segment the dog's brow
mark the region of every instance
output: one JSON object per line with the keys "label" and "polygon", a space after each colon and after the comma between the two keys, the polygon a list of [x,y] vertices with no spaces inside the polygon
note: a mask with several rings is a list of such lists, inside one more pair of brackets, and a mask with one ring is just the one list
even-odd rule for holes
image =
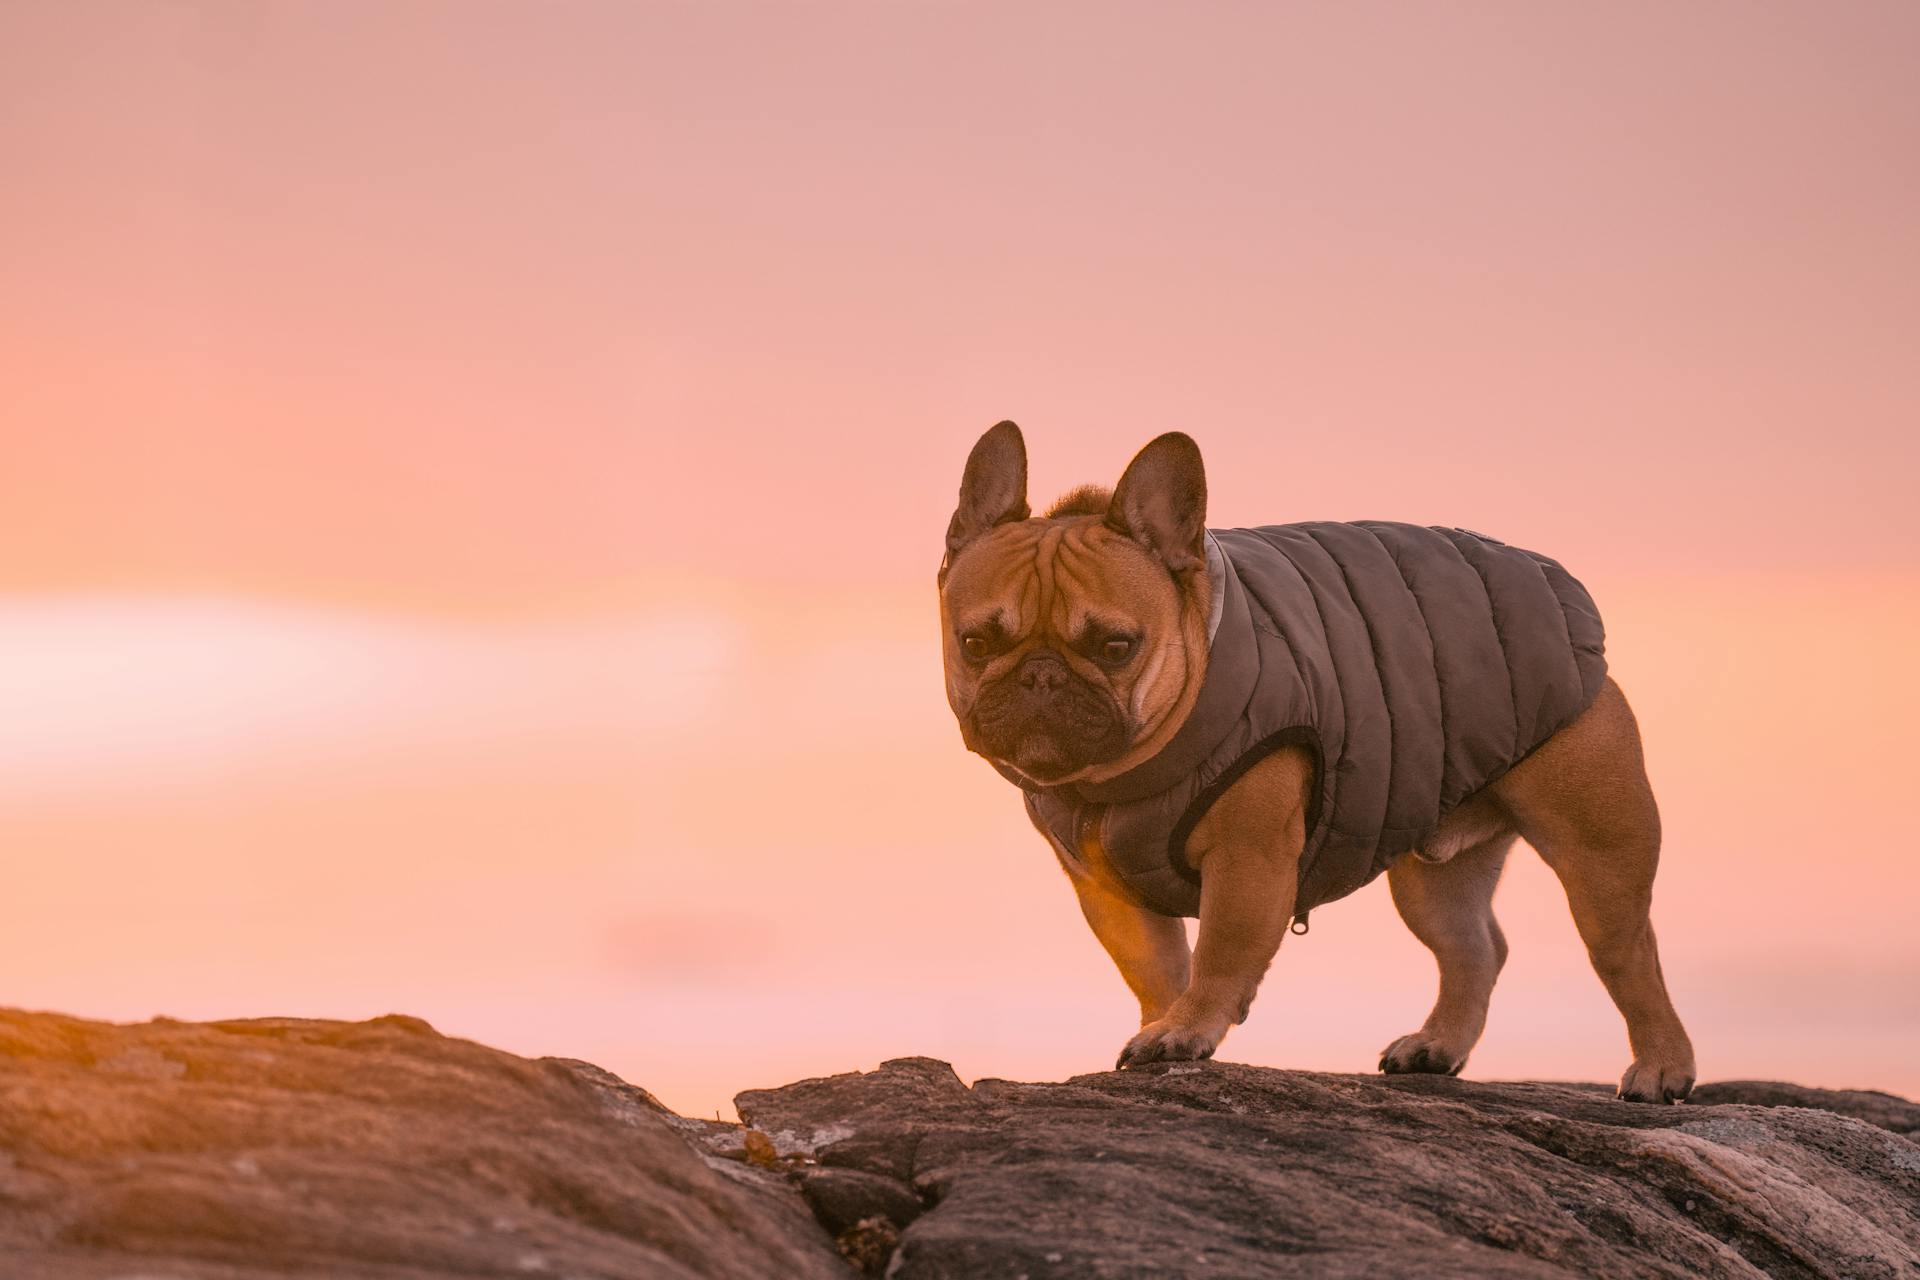
{"label": "dog's brow", "polygon": [[1075,640],[1083,640],[1102,635],[1115,634],[1134,637],[1139,631],[1139,625],[1131,619],[1117,618],[1088,611],[1081,614],[1074,633]]}
{"label": "dog's brow", "polygon": [[959,630],[963,633],[986,631],[993,631],[1005,636],[1014,635],[1014,625],[1017,621],[1010,610],[1004,606],[998,606],[986,614],[963,618],[960,622]]}

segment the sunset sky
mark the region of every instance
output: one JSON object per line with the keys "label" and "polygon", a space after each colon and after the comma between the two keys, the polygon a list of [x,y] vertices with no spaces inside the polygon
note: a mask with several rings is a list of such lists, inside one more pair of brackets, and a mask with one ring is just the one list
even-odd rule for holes
{"label": "sunset sky", "polygon": [[[1600,602],[1614,671],[1640,715],[1668,836],[1654,910],[1668,979],[1707,1078],[1758,1077],[1920,1094],[1920,840],[1914,821],[1920,681],[1920,7],[1034,3],[23,3],[0,8],[0,1004],[111,1018],[410,1014],[509,1050],[593,1059],[688,1112],[730,1114],[733,1092],[918,1053],[951,1059],[963,1075],[1050,1078],[1109,1066],[1136,1014],[1011,788],[963,749],[942,695],[933,578],[967,447],[999,417],[1027,429],[1037,499],[1117,472],[1148,437],[1187,430],[1208,459],[1213,525],[1372,517],[1472,527],[1560,558]],[[1358,1071],[1427,1011],[1434,969],[1378,885],[1321,912],[1283,954],[1224,1058]],[[1550,874],[1520,850],[1497,903],[1513,948],[1471,1076],[1617,1079],[1628,1050]]]}

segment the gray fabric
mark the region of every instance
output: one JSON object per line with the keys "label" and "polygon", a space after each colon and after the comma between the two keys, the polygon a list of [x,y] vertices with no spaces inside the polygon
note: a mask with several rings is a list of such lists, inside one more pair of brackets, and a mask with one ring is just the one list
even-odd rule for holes
{"label": "gray fabric", "polygon": [[1210,647],[1217,634],[1223,614],[1224,601],[1222,583],[1226,570],[1224,556],[1212,531],[1207,531],[1204,538],[1207,567],[1211,586],[1207,638]]}
{"label": "gray fabric", "polygon": [[1128,773],[1100,784],[1027,788],[1028,813],[1067,858],[1077,858],[1087,823],[1096,823],[1109,865],[1140,904],[1168,916],[1197,915],[1200,879],[1185,860],[1185,838],[1213,800],[1245,769],[1285,743],[1301,743],[1317,756],[1319,785],[1301,865],[1297,915],[1354,891],[1424,841],[1459,802],[1488,785],[1591,704],[1606,674],[1602,622],[1586,590],[1555,561],[1468,531],[1383,522],[1313,523],[1211,531],[1209,549],[1221,552],[1208,672],[1192,715],[1163,751]]}

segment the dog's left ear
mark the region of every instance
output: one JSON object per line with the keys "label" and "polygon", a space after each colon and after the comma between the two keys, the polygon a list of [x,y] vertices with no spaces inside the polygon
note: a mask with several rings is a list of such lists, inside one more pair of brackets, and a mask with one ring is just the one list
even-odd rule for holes
{"label": "dog's left ear", "polygon": [[1157,556],[1178,576],[1205,566],[1206,485],[1202,458],[1197,444],[1186,434],[1172,431],[1150,441],[1129,464],[1114,492],[1106,522]]}
{"label": "dog's left ear", "polygon": [[958,504],[946,534],[947,559],[949,563],[965,545],[1000,524],[1028,519],[1030,512],[1026,498],[1027,460],[1022,432],[1013,421],[1002,421],[986,431],[971,450],[961,481]]}

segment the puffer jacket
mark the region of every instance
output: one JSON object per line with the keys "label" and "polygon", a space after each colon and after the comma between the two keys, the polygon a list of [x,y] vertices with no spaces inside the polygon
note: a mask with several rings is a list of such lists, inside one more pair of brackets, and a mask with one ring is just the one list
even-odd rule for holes
{"label": "puffer jacket", "polygon": [[1201,881],[1185,857],[1186,838],[1214,800],[1255,762],[1287,743],[1305,745],[1316,759],[1318,787],[1310,809],[1295,915],[1351,893],[1422,843],[1460,802],[1494,781],[1592,704],[1606,675],[1602,622],[1588,592],[1557,561],[1466,530],[1369,521],[1323,522],[1210,531],[1216,618],[1204,684],[1190,716],[1162,752],[1126,773],[1099,784],[1024,785],[1029,816],[1068,858],[1077,858],[1089,823],[1096,823],[1107,862],[1139,904],[1168,916],[1197,916]]}

